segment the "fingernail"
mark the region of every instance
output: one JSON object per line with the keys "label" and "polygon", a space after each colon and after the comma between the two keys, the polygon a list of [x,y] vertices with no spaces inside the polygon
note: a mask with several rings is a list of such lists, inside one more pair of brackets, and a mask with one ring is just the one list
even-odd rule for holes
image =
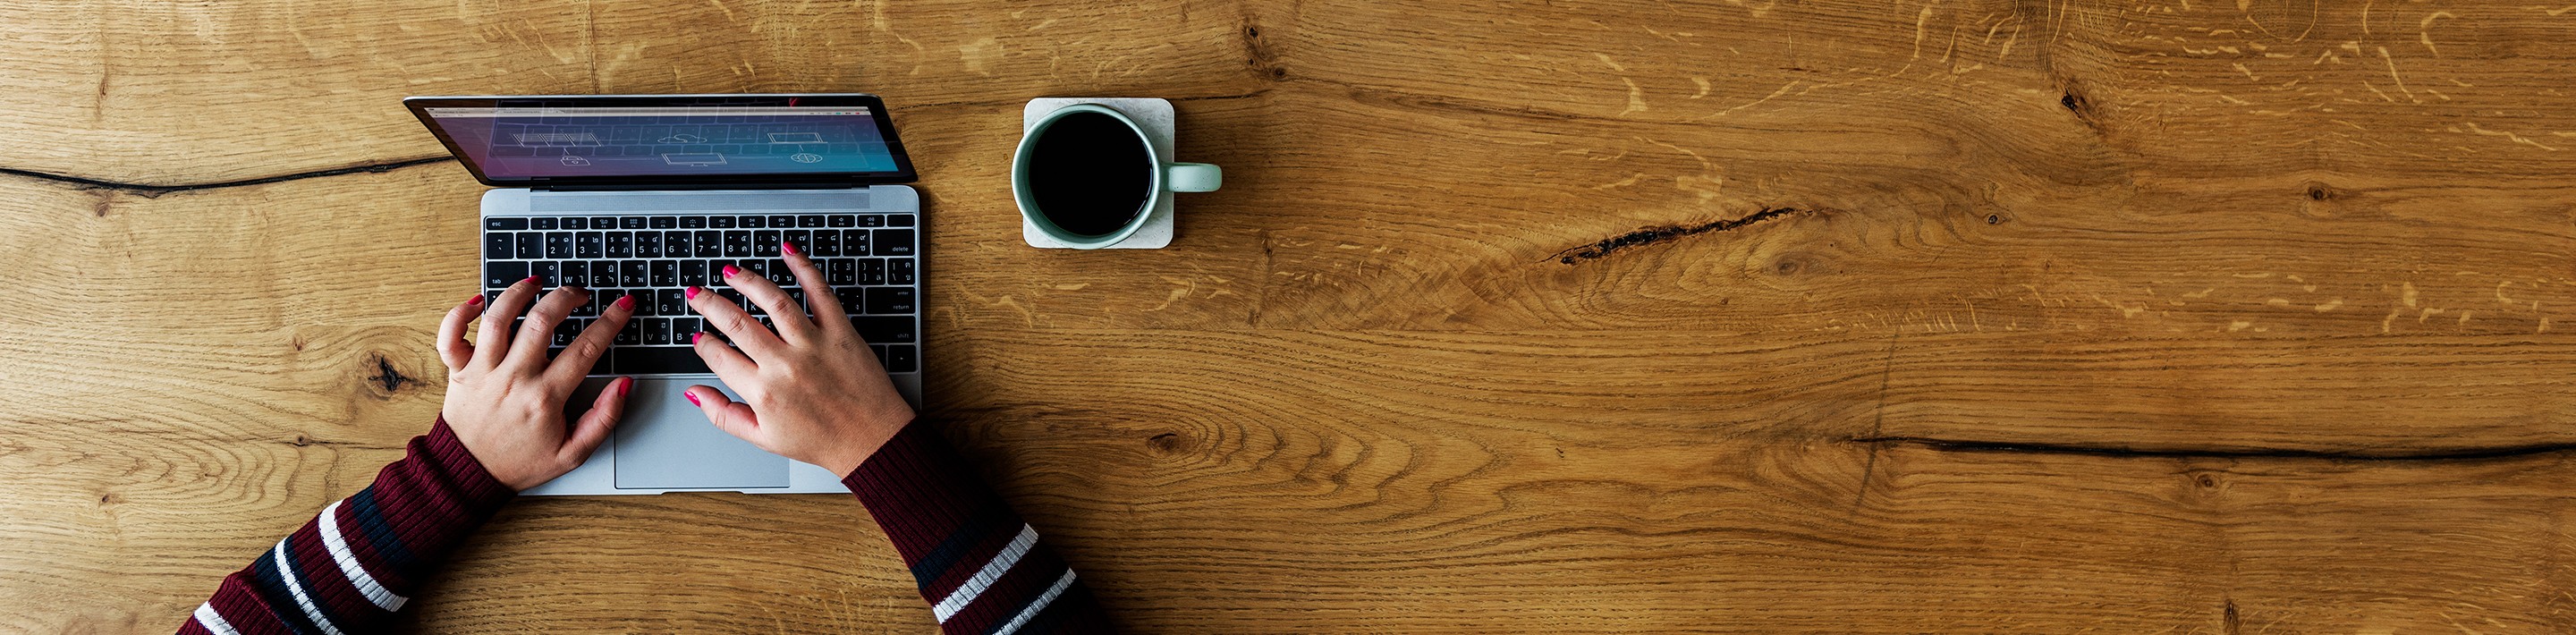
{"label": "fingernail", "polygon": [[694,345],[701,343],[706,335],[704,332],[698,332],[693,334],[691,343]]}
{"label": "fingernail", "polygon": [[622,296],[614,302],[615,306],[622,309],[632,309],[635,303],[634,296],[630,294]]}
{"label": "fingernail", "polygon": [[633,377],[620,377],[617,391],[620,395],[624,395],[630,392],[634,382]]}
{"label": "fingernail", "polygon": [[532,275],[524,279],[523,282],[534,283],[538,281],[537,277]]}
{"label": "fingernail", "polygon": [[703,406],[699,399],[699,398],[695,396],[694,392],[684,392],[684,396],[694,405]]}
{"label": "fingernail", "polygon": [[469,299],[465,304],[469,306],[478,305],[484,302],[483,295],[477,294],[469,298]]}
{"label": "fingernail", "polygon": [[738,267],[731,265],[726,265],[723,269],[723,275],[728,278],[736,276],[741,271]]}
{"label": "fingernail", "polygon": [[698,296],[701,288],[694,286],[686,287],[685,294],[688,299],[693,299]]}
{"label": "fingernail", "polygon": [[800,253],[792,242],[782,241],[782,248],[786,254],[795,255]]}

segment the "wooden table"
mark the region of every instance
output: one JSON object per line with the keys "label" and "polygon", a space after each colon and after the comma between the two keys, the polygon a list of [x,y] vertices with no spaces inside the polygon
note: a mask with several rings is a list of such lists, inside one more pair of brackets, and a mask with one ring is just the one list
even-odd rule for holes
{"label": "wooden table", "polygon": [[[1037,2],[129,2],[21,2],[0,10],[0,247],[12,296],[0,319],[0,633],[170,631],[223,575],[366,479],[436,414],[443,380],[429,341],[440,312],[475,286],[475,184],[397,104],[413,94],[863,91],[885,94],[920,167],[927,219],[929,416],[1057,544],[1124,624],[1139,632],[2536,632],[2576,630],[2570,491],[2576,420],[2576,11],[2510,2],[2073,1]],[[933,627],[897,560],[856,503],[838,496],[669,495],[519,501],[488,527],[409,612],[421,632],[928,632]],[[1180,158],[1224,165],[1225,190],[1182,198],[1178,242],[1163,251],[1044,252],[1021,245],[1005,172],[1025,100],[1084,95],[1170,97],[1181,112]]]}

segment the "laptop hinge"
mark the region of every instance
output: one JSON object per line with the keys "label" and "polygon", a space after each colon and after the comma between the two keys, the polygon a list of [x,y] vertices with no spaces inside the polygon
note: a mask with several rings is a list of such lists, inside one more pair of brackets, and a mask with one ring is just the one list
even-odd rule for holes
{"label": "laptop hinge", "polygon": [[608,185],[596,184],[578,184],[530,185],[529,190],[560,192],[665,190],[750,190],[793,189],[798,190],[866,188],[867,185],[845,182],[726,182],[627,184]]}

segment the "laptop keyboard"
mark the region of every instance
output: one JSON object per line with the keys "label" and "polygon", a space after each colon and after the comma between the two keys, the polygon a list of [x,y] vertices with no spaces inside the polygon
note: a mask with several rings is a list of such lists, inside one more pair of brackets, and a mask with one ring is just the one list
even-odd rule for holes
{"label": "laptop keyboard", "polygon": [[766,326],[775,326],[764,310],[724,283],[721,269],[730,264],[780,284],[800,305],[808,300],[780,256],[780,243],[791,242],[814,259],[853,325],[890,373],[918,372],[918,284],[916,215],[907,213],[499,216],[484,218],[484,285],[487,298],[533,274],[543,286],[576,285],[592,289],[592,302],[579,308],[554,332],[552,344],[559,351],[619,297],[631,293],[637,297],[636,312],[592,374],[626,375],[710,372],[689,346],[694,334],[703,330],[715,333],[685,301],[684,288],[702,286],[747,309]]}

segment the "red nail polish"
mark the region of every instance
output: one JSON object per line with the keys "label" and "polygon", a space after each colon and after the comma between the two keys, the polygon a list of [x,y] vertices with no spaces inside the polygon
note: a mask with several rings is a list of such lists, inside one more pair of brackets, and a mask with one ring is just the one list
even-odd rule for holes
{"label": "red nail polish", "polygon": [[792,242],[782,241],[782,248],[786,254],[797,255],[800,253]]}
{"label": "red nail polish", "polygon": [[704,332],[698,332],[693,334],[691,344],[693,345],[700,344],[706,335]]}
{"label": "red nail polish", "polygon": [[532,275],[524,279],[523,282],[534,283],[538,281],[537,277]]}
{"label": "red nail polish", "polygon": [[699,399],[699,398],[695,396],[694,392],[684,392],[684,396],[694,405],[703,406]]}
{"label": "red nail polish", "polygon": [[635,303],[634,296],[630,294],[622,296],[614,302],[615,306],[622,309],[632,309]]}
{"label": "red nail polish", "polygon": [[469,298],[469,299],[465,304],[469,306],[478,305],[484,302],[483,295],[478,294]]}
{"label": "red nail polish", "polygon": [[700,292],[700,288],[695,286],[686,287],[685,294],[688,299],[694,299]]}
{"label": "red nail polish", "polygon": [[741,270],[737,267],[732,265],[726,265],[723,269],[723,276],[727,278],[736,276]]}
{"label": "red nail polish", "polygon": [[620,377],[616,387],[616,392],[622,396],[630,392],[634,381],[631,377]]}

